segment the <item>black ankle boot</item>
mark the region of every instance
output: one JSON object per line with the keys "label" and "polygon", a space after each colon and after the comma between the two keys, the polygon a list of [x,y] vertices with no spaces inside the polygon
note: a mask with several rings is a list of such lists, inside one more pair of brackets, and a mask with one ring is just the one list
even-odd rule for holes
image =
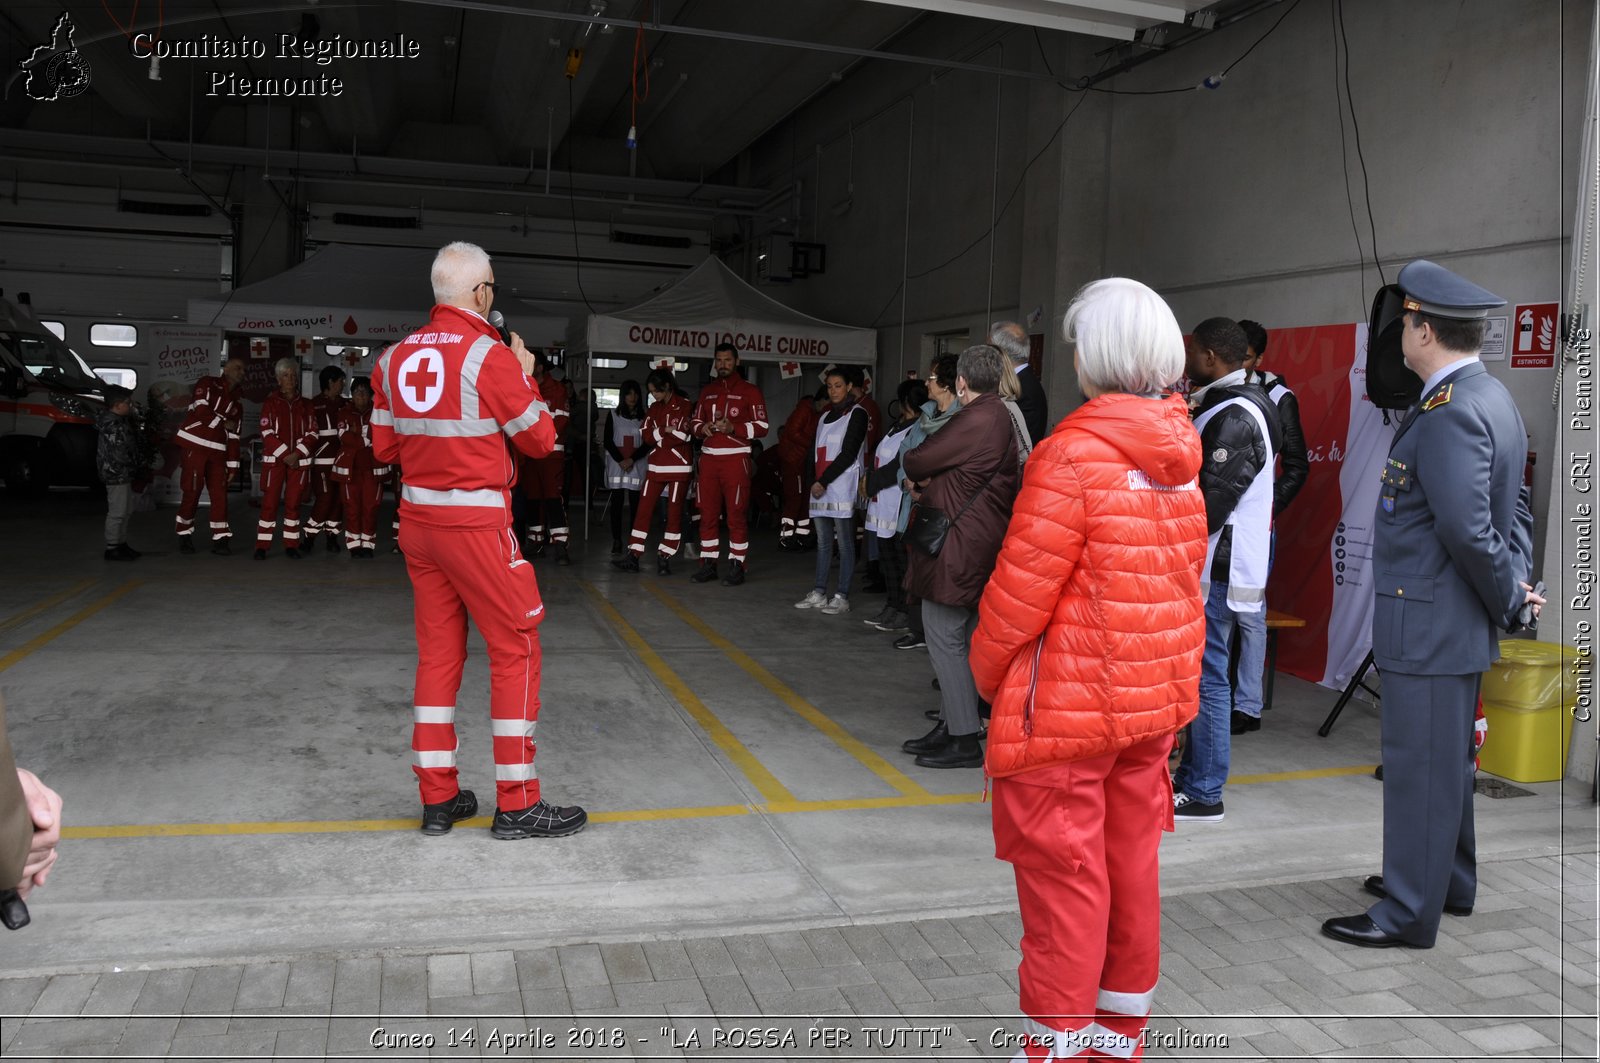
{"label": "black ankle boot", "polygon": [[931,768],[966,768],[983,767],[984,757],[979,735],[975,733],[966,735],[950,737],[947,745],[941,750],[920,755],[915,760],[915,765]]}
{"label": "black ankle boot", "polygon": [[706,583],[716,579],[718,574],[716,560],[702,560],[699,570],[690,577],[692,582],[699,583]]}
{"label": "black ankle boot", "polygon": [[918,756],[943,750],[950,740],[945,722],[941,719],[930,732],[919,738],[908,740],[902,744],[902,752]]}

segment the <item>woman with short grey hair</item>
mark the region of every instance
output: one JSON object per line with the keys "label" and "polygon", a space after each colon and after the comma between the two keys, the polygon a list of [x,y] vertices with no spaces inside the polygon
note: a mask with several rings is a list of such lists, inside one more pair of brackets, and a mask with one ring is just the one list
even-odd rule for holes
{"label": "woman with short grey hair", "polygon": [[[902,457],[902,468],[913,485],[914,506],[906,538],[910,552],[906,590],[922,599],[922,619],[930,658],[939,681],[942,700],[941,719],[931,732],[902,745],[919,766],[935,768],[981,767],[983,760],[979,700],[966,659],[978,604],[1002,543],[1019,482],[1017,447],[1011,418],[997,392],[1006,365],[998,349],[985,344],[968,347],[957,360],[956,393],[963,407],[942,430]],[[941,542],[928,530],[945,527]]]}

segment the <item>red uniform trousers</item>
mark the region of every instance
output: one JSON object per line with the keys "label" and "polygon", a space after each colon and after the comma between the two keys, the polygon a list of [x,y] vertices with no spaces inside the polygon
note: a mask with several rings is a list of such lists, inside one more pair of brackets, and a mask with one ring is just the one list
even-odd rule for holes
{"label": "red uniform trousers", "polygon": [[657,501],[665,494],[666,500],[666,525],[658,550],[661,556],[671,559],[681,547],[682,525],[688,485],[687,476],[671,480],[647,475],[636,512],[628,549],[636,556],[644,555]]}
{"label": "red uniform trousers", "polygon": [[227,457],[224,451],[200,447],[186,447],[183,454],[180,478],[182,497],[176,520],[176,533],[180,536],[192,536],[193,522],[198,506],[200,493],[203,487],[209,494],[209,527],[212,540],[225,540],[231,538],[231,528],[227,515],[227,482],[229,471],[226,465]]}
{"label": "red uniform trousers", "polygon": [[547,526],[549,542],[563,544],[569,542],[569,529],[564,497],[566,454],[562,451],[556,451],[542,458],[522,460],[519,475],[520,486],[525,497],[533,501],[528,530],[529,539],[540,544],[545,543]]}
{"label": "red uniform trousers", "polygon": [[532,565],[521,555],[511,528],[443,530],[408,520],[401,528],[400,540],[414,592],[414,618],[418,652],[414,697],[413,763],[424,805],[450,801],[459,790],[454,721],[456,701],[466,657],[469,615],[487,644],[490,673],[490,714],[499,811],[522,810],[538,802],[541,788],[533,765],[542,657],[536,629],[544,614]]}
{"label": "red uniform trousers", "polygon": [[262,480],[262,495],[256,548],[262,550],[270,548],[276,530],[280,500],[283,506],[283,544],[286,549],[299,549],[301,536],[300,505],[310,482],[310,468],[305,464],[292,468],[281,461],[263,465]]}
{"label": "red uniform trousers", "polygon": [[350,549],[373,549],[375,545],[375,532],[378,508],[381,500],[383,480],[369,472],[352,472],[348,479],[334,486],[341,488],[345,544]]}
{"label": "red uniform trousers", "polygon": [[[1158,847],[1161,833],[1173,826],[1171,787],[1166,765],[1173,738],[1163,735],[1104,756],[1062,764],[993,780],[993,823],[997,857],[1014,864],[1023,928],[1019,1000],[1026,1031],[1040,1042],[1054,1045],[1056,1057],[1137,1059],[1143,1056],[1141,1033],[1147,1023],[1160,971],[1160,910]],[[1035,1043],[1025,1058],[1046,1058]]]}
{"label": "red uniform trousers", "polygon": [[336,537],[340,534],[343,500],[342,485],[331,476],[332,465],[317,465],[312,469],[311,478],[315,496],[311,515],[306,527],[308,537],[314,540],[319,533],[327,533]]}
{"label": "red uniform trousers", "polygon": [[780,539],[790,539],[796,536],[809,536],[813,535],[809,513],[810,498],[808,488],[804,481],[804,459],[782,460],[781,469],[781,488],[782,506],[780,530]]}
{"label": "red uniform trousers", "polygon": [[700,518],[700,547],[702,560],[715,561],[719,558],[721,537],[719,521],[725,510],[728,526],[728,555],[731,561],[744,562],[749,547],[747,521],[750,497],[751,463],[749,456],[702,454],[699,465],[698,495]]}

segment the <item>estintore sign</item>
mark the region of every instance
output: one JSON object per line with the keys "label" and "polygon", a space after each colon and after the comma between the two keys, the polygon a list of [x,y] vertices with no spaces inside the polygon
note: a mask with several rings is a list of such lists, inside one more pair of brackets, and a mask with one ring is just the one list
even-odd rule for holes
{"label": "estintore sign", "polygon": [[1553,303],[1517,304],[1511,320],[1511,353],[1510,364],[1512,368],[1550,368],[1554,366],[1556,341],[1557,319],[1559,304]]}
{"label": "estintore sign", "polygon": [[407,407],[416,412],[424,413],[432,409],[442,396],[444,388],[443,358],[439,351],[429,346],[413,352],[401,365],[396,378],[398,394]]}

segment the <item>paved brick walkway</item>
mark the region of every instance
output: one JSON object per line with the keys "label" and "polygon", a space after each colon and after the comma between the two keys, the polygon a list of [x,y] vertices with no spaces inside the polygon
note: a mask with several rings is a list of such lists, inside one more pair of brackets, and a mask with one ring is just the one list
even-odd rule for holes
{"label": "paved brick walkway", "polygon": [[[726,936],[427,955],[312,956],[291,962],[0,979],[0,1058],[376,1059],[466,1057],[581,1060],[609,1058],[1010,1058],[1004,1038],[1015,1034],[1019,919],[1014,913]],[[1364,950],[1336,945],[1316,932],[1321,919],[1365,907],[1357,881],[1335,880],[1175,896],[1164,901],[1164,962],[1148,1056],[1181,1059],[1596,1059],[1597,939],[1596,859],[1593,853],[1492,863],[1483,867],[1477,909],[1470,919],[1449,918],[1434,950]]]}

